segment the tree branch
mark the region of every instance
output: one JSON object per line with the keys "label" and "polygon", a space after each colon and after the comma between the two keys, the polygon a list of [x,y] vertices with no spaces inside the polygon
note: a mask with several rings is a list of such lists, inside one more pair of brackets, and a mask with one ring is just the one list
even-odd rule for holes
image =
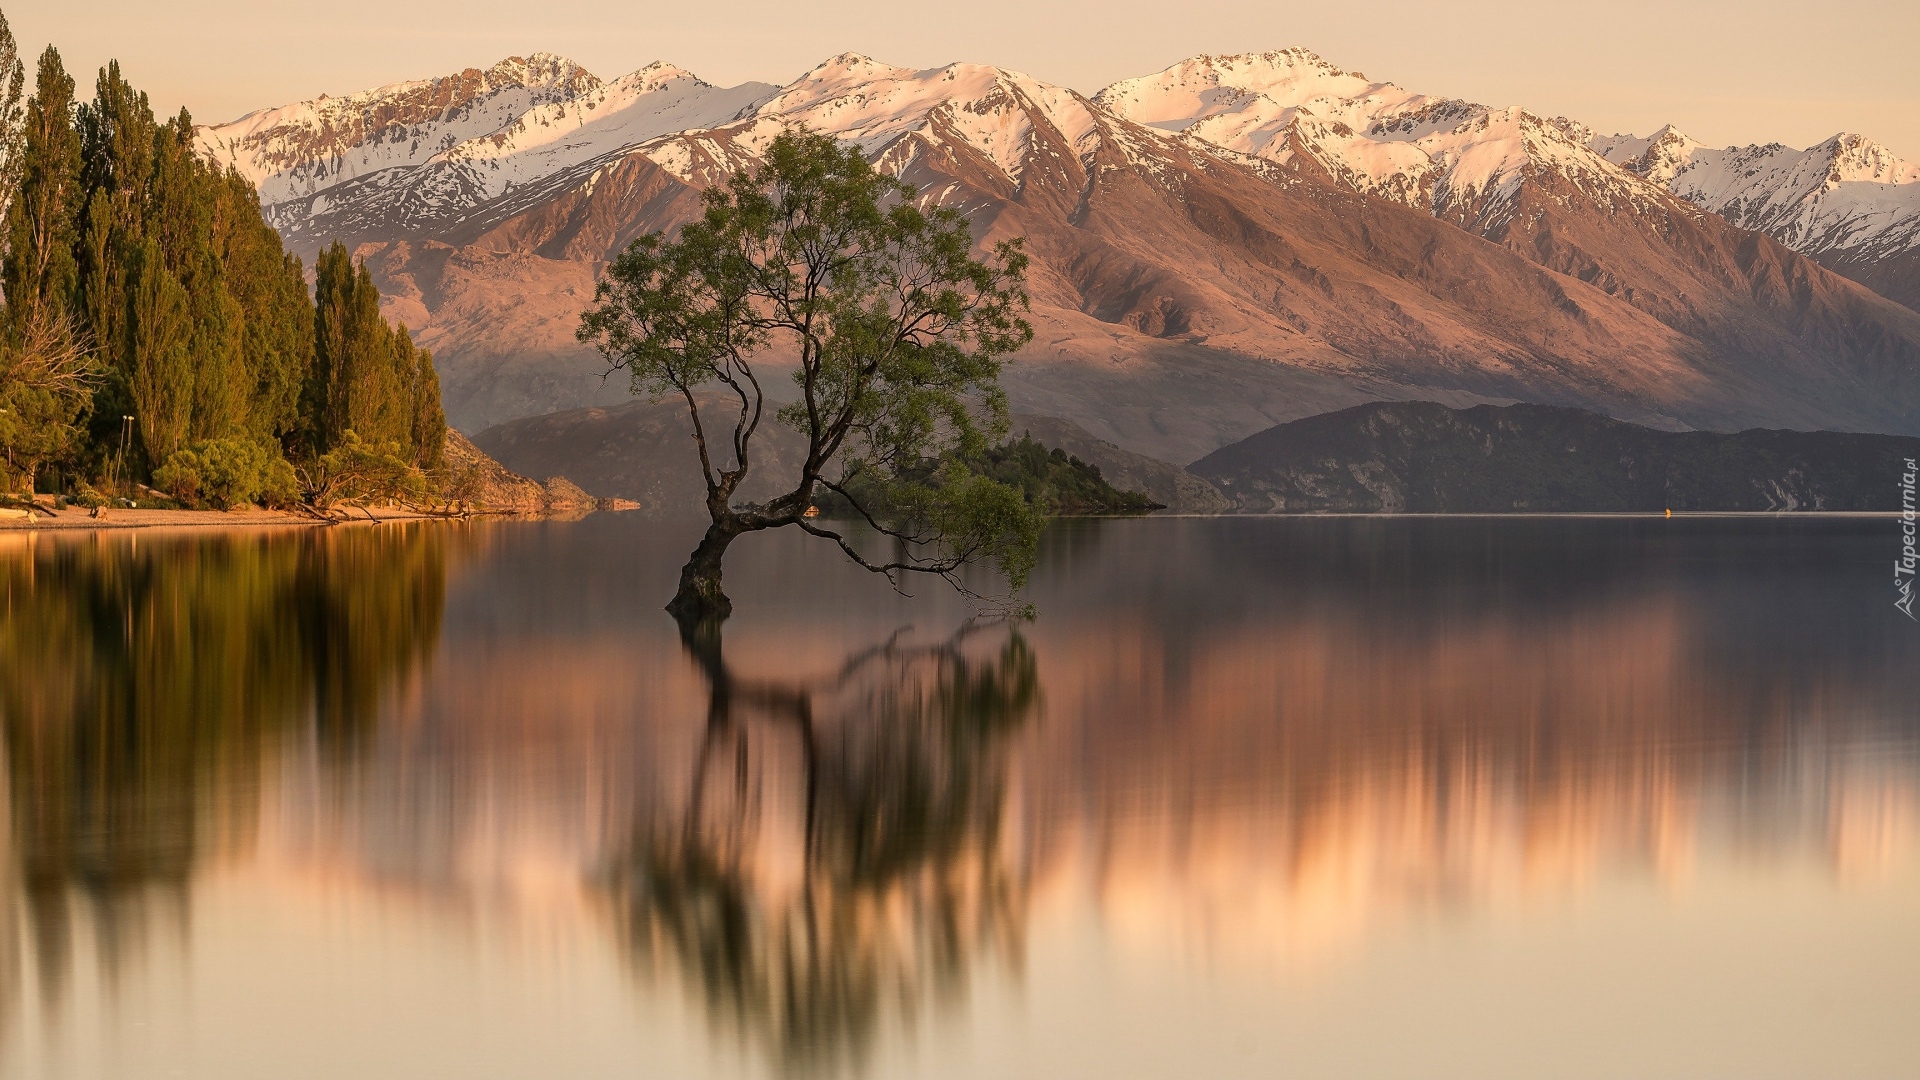
{"label": "tree branch", "polygon": [[895,574],[906,572],[926,574],[943,578],[959,592],[970,599],[983,599],[958,580],[956,573],[978,550],[972,547],[955,553],[946,559],[928,563],[902,562],[875,563],[867,559],[847,542],[840,533],[817,526],[803,518],[795,522],[805,531],[811,534],[833,540],[849,558],[864,569],[885,576],[896,592],[908,596]]}

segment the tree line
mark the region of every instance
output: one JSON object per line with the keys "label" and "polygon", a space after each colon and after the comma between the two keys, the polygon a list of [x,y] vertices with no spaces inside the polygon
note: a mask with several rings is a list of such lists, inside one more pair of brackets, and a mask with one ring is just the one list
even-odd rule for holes
{"label": "tree line", "polygon": [[91,101],[82,101],[54,46],[41,53],[28,97],[24,62],[0,13],[0,415],[0,490],[56,490],[91,498],[146,482],[187,503],[289,502],[421,487],[442,464],[446,425],[431,355],[380,314],[378,288],[338,242],[317,257],[312,277],[261,216],[257,192],[246,178],[195,153],[193,120],[185,109],[163,122],[112,62],[99,71]]}

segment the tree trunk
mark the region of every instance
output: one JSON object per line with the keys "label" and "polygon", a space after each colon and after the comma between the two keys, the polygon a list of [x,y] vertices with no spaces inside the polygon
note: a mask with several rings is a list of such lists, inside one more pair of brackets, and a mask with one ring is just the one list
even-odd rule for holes
{"label": "tree trunk", "polygon": [[714,522],[708,529],[682,569],[677,593],[666,609],[685,626],[711,623],[715,626],[731,614],[731,603],[722,590],[722,562],[726,549],[741,531],[729,524]]}

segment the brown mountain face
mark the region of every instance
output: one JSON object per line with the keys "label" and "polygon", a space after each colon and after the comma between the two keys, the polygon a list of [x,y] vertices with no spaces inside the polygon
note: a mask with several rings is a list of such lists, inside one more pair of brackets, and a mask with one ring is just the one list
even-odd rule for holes
{"label": "brown mountain face", "polygon": [[630,155],[602,167],[570,173],[536,193],[514,195],[458,227],[422,237],[360,244],[355,253],[366,261],[385,299],[387,314],[413,328],[418,343],[434,352],[450,422],[471,431],[510,419],[582,405],[612,405],[630,400],[624,375],[605,378],[606,365],[598,355],[573,339],[580,312],[592,302],[594,286],[607,261],[640,234],[674,227],[699,213],[699,192],[642,155]]}
{"label": "brown mountain face", "polygon": [[[1717,393],[1684,410],[1689,426],[1732,430],[1759,423],[1775,426],[1912,433],[1920,423],[1920,315],[1759,233],[1745,231],[1634,176],[1622,179],[1629,192],[1594,190],[1548,168],[1532,168],[1521,182],[1511,215],[1484,232],[1488,239],[1561,274],[1586,282],[1692,339],[1691,364],[1711,379]],[[1783,394],[1796,399],[1791,409],[1781,409]]]}
{"label": "brown mountain face", "polygon": [[1845,252],[1825,253],[1815,256],[1823,265],[1912,310],[1920,311],[1920,247],[1886,256],[1866,256]]}
{"label": "brown mountain face", "polygon": [[[1180,463],[1279,422],[1372,400],[1525,401],[1580,406],[1656,427],[1781,427],[1920,432],[1920,318],[1790,251],[1646,185],[1621,199],[1542,164],[1528,173],[1499,221],[1451,221],[1340,187],[1338,176],[1256,160],[1133,124],[1071,95],[1002,73],[987,91],[938,103],[916,125],[868,146],[877,161],[939,202],[969,211],[983,242],[1020,234],[1029,241],[1036,341],[1005,379],[1017,410],[1071,420],[1100,440]],[[599,271],[636,234],[676,226],[698,210],[697,187],[750,157],[773,121],[762,116],[717,129],[666,137],[516,191],[441,233],[360,246],[397,315],[436,353],[453,422],[471,430],[520,415],[625,399],[624,386],[596,378],[603,365],[571,336]],[[1022,141],[1017,155],[977,134],[980,117],[1010,118]]]}
{"label": "brown mountain face", "polygon": [[[478,432],[473,443],[509,468],[527,475],[564,476],[594,496],[632,500],[647,512],[671,516],[702,514],[705,492],[686,406],[676,397],[528,416]],[[806,441],[793,429],[770,421],[753,444],[750,473],[738,496],[742,502],[763,501],[790,490],[806,454]],[[702,405],[723,408],[726,403],[710,395]]]}

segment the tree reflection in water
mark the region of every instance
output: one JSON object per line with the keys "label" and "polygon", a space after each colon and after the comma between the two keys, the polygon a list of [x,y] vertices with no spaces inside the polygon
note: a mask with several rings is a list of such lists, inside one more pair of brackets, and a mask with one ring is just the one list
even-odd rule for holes
{"label": "tree reflection in water", "polygon": [[682,805],[641,824],[634,842],[603,874],[631,959],[646,974],[677,976],[701,996],[715,1025],[763,1048],[784,1071],[826,1072],[863,1060],[881,1026],[911,1023],[921,1008],[959,995],[977,958],[1021,961],[1027,877],[1018,847],[1006,837],[1010,737],[1037,712],[1041,694],[1033,651],[1016,631],[967,627],[939,644],[910,647],[896,638],[848,658],[833,675],[811,682],[747,678],[731,669],[714,628],[683,633],[683,643],[710,685],[705,730]]}
{"label": "tree reflection in water", "polygon": [[463,529],[416,524],[283,530],[168,538],[106,533],[77,538],[21,537],[0,554],[0,730],[4,731],[9,832],[0,900],[0,941],[15,942],[25,920],[32,960],[7,947],[0,1007],[9,1016],[29,969],[50,1005],[59,1002],[77,936],[91,936],[108,982],[157,915],[185,924],[187,882],[198,862],[244,842],[256,823],[258,782],[280,736],[307,730],[324,750],[346,754],[362,742],[383,696],[433,651],[440,629],[449,555],[469,538]]}

